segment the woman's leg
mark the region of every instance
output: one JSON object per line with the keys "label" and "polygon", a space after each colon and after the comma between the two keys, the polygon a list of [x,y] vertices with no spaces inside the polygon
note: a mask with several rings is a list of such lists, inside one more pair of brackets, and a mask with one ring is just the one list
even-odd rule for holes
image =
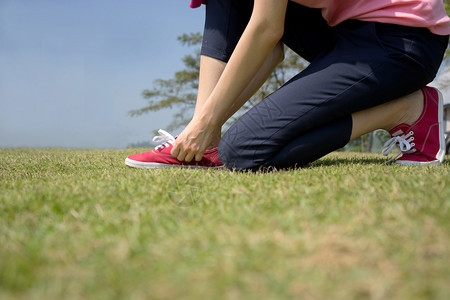
{"label": "woman's leg", "polygon": [[314,129],[300,136],[289,143],[279,152],[266,163],[264,167],[288,168],[303,166],[329,153],[345,146],[348,142],[376,129],[390,130],[399,124],[413,124],[419,117],[423,108],[423,94],[420,90],[411,94],[372,108],[360,111]]}
{"label": "woman's leg", "polygon": [[[425,29],[412,29],[399,26],[351,21],[336,28],[337,41],[333,50],[316,58],[306,70],[297,76],[286,85],[259,104],[232,126],[222,139],[219,148],[220,158],[228,168],[245,169],[255,169],[265,166],[291,143],[322,126],[329,129],[330,136],[335,139],[340,135],[340,141],[351,138],[352,126],[347,122],[344,130],[334,131],[333,127],[327,125],[344,118],[348,120],[351,114],[368,108],[377,106],[410,93],[426,85],[434,76],[442,59],[446,44],[446,38],[432,35]],[[335,145],[329,145],[319,136],[314,143],[313,151],[326,154],[329,149],[333,149]],[[302,155],[300,151],[297,156]]]}
{"label": "woman's leg", "polygon": [[444,137],[442,128],[442,117],[437,111],[443,108],[439,98],[439,93],[433,88],[426,87],[420,90],[408,95],[375,107],[361,111],[314,129],[300,136],[289,143],[263,166],[265,167],[286,168],[299,167],[307,164],[333,151],[345,146],[347,142],[376,129],[383,129],[398,137],[402,137],[410,143],[412,148],[405,151],[403,156],[397,160],[397,164],[410,165],[423,165],[438,164],[442,162],[445,148]]}
{"label": "woman's leg", "polygon": [[400,124],[413,124],[418,119],[422,112],[424,105],[423,106],[424,97],[422,91],[418,90],[416,92],[378,106],[357,112],[352,115],[352,132],[350,137],[350,141],[377,129],[382,129],[389,131],[396,126]]}
{"label": "woman's leg", "polygon": [[199,83],[196,104],[195,110],[201,109],[204,104],[214,89],[221,76],[226,65],[226,62],[210,57],[202,55],[200,59],[199,78]]}
{"label": "woman's leg", "polygon": [[387,155],[395,145],[399,146],[402,156],[396,160],[396,164],[407,165],[434,165],[442,163],[445,155],[445,140],[443,118],[443,98],[439,91],[430,87],[424,87],[421,90],[404,97],[372,109],[366,110],[353,114],[353,123],[352,138],[356,138],[360,135],[378,128],[386,129],[391,134],[391,138],[386,144],[386,149],[383,150],[383,154]]}

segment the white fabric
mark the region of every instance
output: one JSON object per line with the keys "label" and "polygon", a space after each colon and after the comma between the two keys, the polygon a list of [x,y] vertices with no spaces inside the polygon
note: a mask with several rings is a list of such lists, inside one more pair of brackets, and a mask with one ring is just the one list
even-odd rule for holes
{"label": "white fabric", "polygon": [[412,152],[411,150],[413,146],[414,148],[415,144],[411,142],[415,139],[412,135],[415,133],[411,130],[408,134],[400,136],[397,136],[393,137],[386,142],[383,146],[383,149],[379,152],[382,153],[386,157],[397,144],[401,151],[398,155],[391,159],[386,162],[390,162],[394,160],[399,157],[402,153],[415,152],[413,148]]}
{"label": "white fabric", "polygon": [[158,149],[160,148],[162,149],[165,147],[169,147],[171,144],[173,147],[175,140],[175,136],[174,138],[171,134],[164,130],[160,129],[159,128],[158,133],[161,135],[156,136],[153,138],[153,142],[158,143],[163,143],[155,148]]}

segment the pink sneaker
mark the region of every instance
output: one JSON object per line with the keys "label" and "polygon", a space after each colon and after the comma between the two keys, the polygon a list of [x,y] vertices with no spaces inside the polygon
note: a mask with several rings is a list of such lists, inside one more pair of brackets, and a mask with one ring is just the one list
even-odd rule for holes
{"label": "pink sneaker", "polygon": [[443,123],[443,99],[442,95],[437,89],[425,86],[422,90],[424,97],[424,107],[421,115],[416,122],[411,125],[401,124],[389,131],[392,138],[386,142],[383,148],[383,154],[387,155],[395,145],[398,145],[401,151],[397,156],[390,160],[395,160],[400,154],[404,154],[396,161],[397,164],[406,165],[437,165],[442,163],[445,155],[445,141]]}
{"label": "pink sneaker", "polygon": [[161,135],[154,137],[153,142],[164,142],[151,151],[128,156],[125,161],[125,164],[131,167],[140,168],[168,168],[172,167],[193,168],[215,168],[223,166],[218,155],[218,147],[206,151],[202,159],[198,162],[194,160],[190,162],[179,161],[179,160],[171,155],[171,150],[176,138],[164,130],[160,130],[157,132]]}

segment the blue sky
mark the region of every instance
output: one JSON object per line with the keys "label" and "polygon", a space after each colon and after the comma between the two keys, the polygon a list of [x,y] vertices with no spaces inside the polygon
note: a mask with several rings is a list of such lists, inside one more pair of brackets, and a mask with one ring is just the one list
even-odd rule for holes
{"label": "blue sky", "polygon": [[177,41],[177,36],[183,33],[201,31],[204,20],[204,7],[195,10],[188,8],[189,0],[156,1],[152,0],[130,0],[126,1],[112,0],[0,0],[0,147],[71,147],[94,148],[123,148],[132,143],[151,140],[153,130],[165,127],[169,123],[172,112],[168,111],[131,118],[126,114],[129,110],[142,107],[146,103],[141,94],[142,90],[151,87],[154,79],[171,77],[174,72],[183,68],[181,58],[191,49],[181,46]]}

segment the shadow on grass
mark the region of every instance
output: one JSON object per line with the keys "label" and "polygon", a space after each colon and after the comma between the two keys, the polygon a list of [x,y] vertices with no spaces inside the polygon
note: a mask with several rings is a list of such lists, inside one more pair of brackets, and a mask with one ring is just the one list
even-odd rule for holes
{"label": "shadow on grass", "polygon": [[317,167],[328,166],[351,165],[358,164],[361,165],[373,165],[371,164],[388,165],[392,163],[386,163],[388,159],[384,158],[329,158],[327,159],[323,159],[313,162],[306,166],[304,167]]}
{"label": "shadow on grass", "polygon": [[[332,157],[327,158],[323,158],[307,165],[302,168],[309,168],[329,166],[352,165],[378,165],[383,166],[396,165],[395,161],[389,162],[387,161],[391,158],[381,157],[366,157],[362,158],[352,157],[344,158]],[[443,162],[440,166],[446,166],[444,167],[450,166],[450,156],[447,155]]]}
{"label": "shadow on grass", "polygon": [[[372,165],[377,165],[381,167],[387,166],[394,165],[401,167],[406,167],[404,166],[396,165],[395,161],[388,162],[391,157],[385,158],[387,157],[359,157],[355,156],[347,157],[337,157],[332,156],[323,158],[305,165],[291,168],[282,169],[272,168],[268,168],[264,170],[258,171],[263,173],[267,172],[286,171],[292,171],[304,169],[311,169],[323,167],[334,167],[356,165],[361,165],[365,166]],[[441,165],[436,165],[433,167],[446,167],[450,166],[450,157],[448,154]],[[413,167],[423,167],[421,166],[410,166]]]}

